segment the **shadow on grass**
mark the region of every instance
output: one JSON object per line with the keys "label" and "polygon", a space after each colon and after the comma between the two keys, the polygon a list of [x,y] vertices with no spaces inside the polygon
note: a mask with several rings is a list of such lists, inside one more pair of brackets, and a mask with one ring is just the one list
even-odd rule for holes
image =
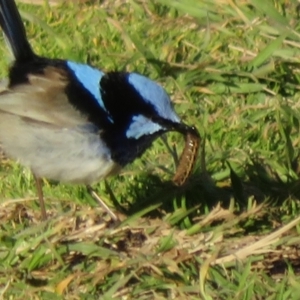
{"label": "shadow on grass", "polygon": [[[159,176],[151,175],[141,176],[132,183],[127,189],[126,194],[136,200],[132,203],[128,203],[124,213],[129,216],[156,204],[160,204],[159,208],[149,212],[147,216],[151,218],[161,217],[168,213],[173,213],[176,209],[181,208],[188,210],[195,208],[188,216],[191,218],[201,215],[210,211],[220,203],[223,208],[228,208],[232,202],[233,198],[236,208],[235,213],[241,213],[248,209],[250,199],[258,204],[265,203],[269,205],[275,211],[283,207],[287,200],[295,201],[300,199],[300,180],[290,178],[285,182],[281,180],[278,174],[267,165],[260,161],[252,161],[251,164],[245,165],[243,178],[240,178],[230,166],[230,177],[221,182],[214,182],[210,175],[199,170],[192,176],[184,186],[180,187],[175,186],[172,182],[162,182]],[[296,162],[293,165],[293,171],[297,174],[298,166]],[[268,216],[269,219],[273,218],[274,214],[272,217]],[[282,217],[278,216],[279,220]]]}

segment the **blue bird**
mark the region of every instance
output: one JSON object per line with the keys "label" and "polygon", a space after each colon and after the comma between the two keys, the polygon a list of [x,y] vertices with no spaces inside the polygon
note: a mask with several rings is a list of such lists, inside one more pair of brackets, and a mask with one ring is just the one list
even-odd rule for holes
{"label": "blue bird", "polygon": [[[34,53],[27,39],[25,29],[14,0],[0,0],[0,25],[15,59],[9,69],[7,88],[0,93],[0,141],[7,156],[30,168],[34,175],[43,219],[47,219],[43,196],[41,178],[47,178],[61,182],[90,185],[120,171],[123,167],[142,155],[157,137],[168,131],[175,131],[185,134],[191,131],[197,134],[196,129],[183,124],[173,109],[168,95],[162,87],[153,81],[137,73],[117,72],[103,72],[89,65],[61,59],[53,59],[39,56]],[[98,199],[114,220],[118,218],[102,201]],[[96,197],[94,191],[90,188],[92,195]]]}

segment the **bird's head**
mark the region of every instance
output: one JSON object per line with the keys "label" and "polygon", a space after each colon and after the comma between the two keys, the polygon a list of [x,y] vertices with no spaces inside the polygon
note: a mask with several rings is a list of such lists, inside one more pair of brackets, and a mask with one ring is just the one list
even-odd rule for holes
{"label": "bird's head", "polygon": [[[146,77],[136,73],[111,72],[104,75],[100,81],[100,90],[102,101],[112,123],[112,126],[117,134],[111,135],[111,142],[116,144],[112,147],[122,153],[121,157],[132,160],[136,157],[141,155],[157,136],[168,131],[177,131],[185,134],[191,128],[180,122],[180,119],[173,109],[170,98],[166,92],[160,85]],[[132,158],[128,158],[128,154],[133,154]],[[114,139],[113,136],[117,136],[118,140]],[[128,151],[128,147],[133,149]]]}
{"label": "bird's head", "polygon": [[161,131],[167,131],[173,126],[179,124],[180,120],[172,107],[170,99],[168,95],[162,87],[153,81],[141,75],[134,73],[128,73],[112,72],[104,75],[100,82],[100,89],[102,100],[107,111],[116,127],[122,127],[127,138],[136,140],[146,135],[151,135]]}
{"label": "bird's head", "polygon": [[[131,162],[138,157],[150,146],[154,139],[163,133],[169,131],[176,131],[185,135],[194,129],[182,123],[173,108],[170,98],[166,92],[160,85],[146,77],[136,73],[118,72],[111,72],[105,73],[86,65],[79,64],[68,61],[67,66],[72,78],[69,88],[69,99],[80,111],[86,114],[91,122],[97,125],[101,132],[101,136],[110,149],[113,157],[119,164],[124,165]],[[86,101],[81,101],[83,97]]]}

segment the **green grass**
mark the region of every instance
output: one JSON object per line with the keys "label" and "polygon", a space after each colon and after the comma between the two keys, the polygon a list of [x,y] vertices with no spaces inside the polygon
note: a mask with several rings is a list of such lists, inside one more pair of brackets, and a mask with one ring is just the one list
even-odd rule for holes
{"label": "green grass", "polygon": [[[296,1],[270,0],[263,1],[179,0],[133,1],[105,1],[101,4],[68,4],[52,7],[46,5],[40,6],[20,5],[30,41],[37,54],[86,62],[105,70],[137,71],[161,83],[171,95],[176,110],[185,123],[197,126],[202,137],[202,144],[196,170],[186,185],[177,189],[169,182],[175,170],[176,157],[160,139],[139,159],[117,176],[99,184],[95,188],[107,202],[117,207],[123,223],[115,228],[83,188],[44,181],[44,190],[49,218],[47,222],[40,221],[40,212],[36,199],[33,179],[29,171],[12,162],[3,162],[0,166],[0,299],[133,299],[298,299],[299,283],[300,182],[299,177],[300,131],[300,25]],[[168,133],[167,144],[179,154],[183,147],[183,137]],[[8,58],[7,51],[1,39],[0,54],[0,71],[3,78],[7,75]]]}

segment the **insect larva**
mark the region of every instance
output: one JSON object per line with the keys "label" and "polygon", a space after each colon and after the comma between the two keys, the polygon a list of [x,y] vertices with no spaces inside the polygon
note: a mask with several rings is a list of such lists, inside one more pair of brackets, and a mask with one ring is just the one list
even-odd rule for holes
{"label": "insect larva", "polygon": [[180,186],[184,184],[190,175],[195,164],[197,155],[198,153],[200,142],[200,136],[196,129],[197,128],[192,127],[191,130],[186,133],[185,138],[185,146],[183,151],[179,160],[179,163],[177,167],[176,172],[172,180],[175,185]]}

